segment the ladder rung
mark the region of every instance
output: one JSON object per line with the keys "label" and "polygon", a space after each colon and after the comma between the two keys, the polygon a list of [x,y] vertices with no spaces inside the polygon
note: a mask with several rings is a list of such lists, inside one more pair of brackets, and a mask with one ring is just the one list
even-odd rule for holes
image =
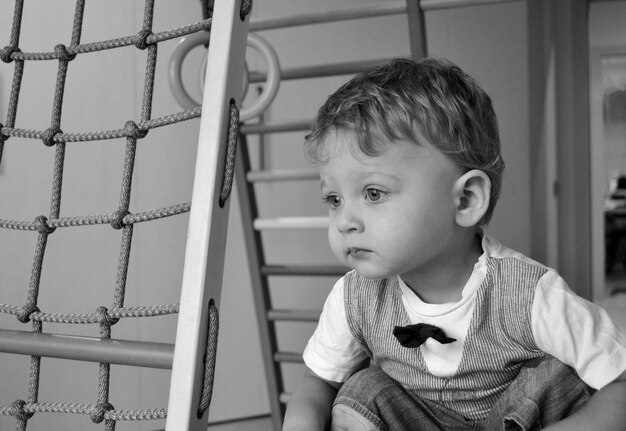
{"label": "ladder rung", "polygon": [[302,353],[288,352],[277,352],[275,353],[274,354],[274,359],[277,363],[278,362],[303,363]]}
{"label": "ladder rung", "polygon": [[255,230],[278,230],[301,229],[324,229],[328,228],[328,216],[314,216],[312,217],[283,217],[264,219],[256,219],[253,224]]}
{"label": "ladder rung", "polygon": [[[384,59],[362,60],[339,63],[335,63],[320,65],[311,65],[286,69],[281,71],[281,81],[311,78],[315,78],[344,75],[350,75],[371,70],[376,67],[389,62],[391,58]],[[267,74],[263,72],[252,71],[250,75],[249,81],[253,83],[260,82],[265,82],[267,79]]]}
{"label": "ladder rung", "polygon": [[28,331],[21,331],[0,329],[0,352],[7,353],[85,361],[100,362],[141,367],[171,369],[174,352],[174,344],[116,339],[104,339],[92,337],[45,333],[35,333]]}
{"label": "ladder rung", "polygon": [[318,310],[305,310],[283,309],[276,309],[272,310],[269,310],[267,314],[268,320],[273,321],[303,321],[318,322],[321,312]]}
{"label": "ladder rung", "polygon": [[256,31],[272,29],[277,29],[298,26],[349,20],[360,19],[383,16],[387,15],[400,14],[406,11],[406,6],[404,2],[385,2],[379,5],[362,5],[349,9],[341,9],[282,17],[257,20],[250,22],[250,31]]}
{"label": "ladder rung", "polygon": [[421,0],[420,5],[421,9],[425,11],[434,10],[438,10],[456,8],[471,6],[475,6],[492,4],[501,3],[508,3],[522,1],[520,0]]}
{"label": "ladder rung", "polygon": [[239,128],[240,133],[245,135],[254,134],[278,133],[285,132],[309,131],[311,127],[311,120],[298,120],[300,121],[295,121],[275,123],[271,123],[267,122],[263,123],[250,123],[244,124]]}
{"label": "ladder rung", "polygon": [[267,265],[261,268],[262,275],[308,276],[341,276],[347,273],[350,269],[344,266],[330,265],[325,266],[303,265],[294,265],[290,266],[284,265]]}
{"label": "ladder rung", "polygon": [[247,180],[251,182],[287,181],[292,180],[315,180],[319,179],[319,173],[317,168],[304,168],[302,169],[278,169],[267,171],[250,171],[247,175]]}

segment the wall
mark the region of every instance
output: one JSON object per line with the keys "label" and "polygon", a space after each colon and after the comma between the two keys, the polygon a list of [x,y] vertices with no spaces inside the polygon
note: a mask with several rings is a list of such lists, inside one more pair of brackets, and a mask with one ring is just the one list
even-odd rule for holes
{"label": "wall", "polygon": [[492,98],[499,121],[503,157],[506,164],[502,194],[493,219],[487,231],[504,243],[526,254],[530,254],[530,200],[529,185],[530,181],[528,113],[528,87],[526,17],[526,7],[523,2],[510,3],[461,8],[454,10],[434,11],[427,15],[428,40],[432,55],[448,57],[475,76]]}
{"label": "wall", "polygon": [[[522,2],[427,12],[426,23],[430,54],[450,58],[475,76],[492,96],[500,122],[506,170],[503,195],[488,232],[524,253],[530,251],[529,198],[529,156],[525,8]],[[221,310],[221,325],[216,381],[211,421],[267,413],[264,377],[259,347],[235,194],[232,204]],[[95,53],[71,64],[62,127],[68,130],[87,130],[120,127],[128,118],[138,118],[145,59],[130,47],[115,53]],[[109,286],[114,282],[119,235],[106,226],[74,233],[57,232],[51,237],[41,296],[46,307],[90,312],[94,302],[110,303]],[[387,17],[259,33],[273,44],[284,67],[409,55],[407,27],[403,17]],[[197,122],[186,125],[156,129],[139,145],[131,207],[138,211],[189,201]],[[175,302],[180,283],[186,226],[186,216],[136,226],[129,280],[128,305]],[[106,213],[117,205],[124,141],[68,145],[63,213],[70,215]],[[49,185],[33,180],[22,166],[51,175],[50,153],[41,153],[40,143],[14,139],[8,140],[0,172],[1,218],[20,218],[48,212]],[[128,408],[166,405],[169,372],[113,367],[112,403]],[[41,400],[94,401],[96,380],[95,365],[45,360]],[[310,118],[327,96],[348,77],[284,83],[272,108],[265,114],[268,121]],[[134,33],[141,22],[142,7],[120,0],[88,3],[83,41],[95,41]],[[22,303],[31,260],[34,236],[0,231],[2,268],[2,302]],[[24,50],[44,51],[50,49],[50,41],[68,40],[72,8],[47,2],[28,7],[22,37]],[[316,182],[296,186],[268,185],[258,187],[262,216],[325,214]],[[309,232],[303,237],[293,232],[265,234],[269,262],[334,262],[323,232]],[[48,121],[55,66],[42,63],[29,67],[18,119],[23,127],[39,128]],[[278,307],[320,307],[334,279],[318,280],[281,279],[273,285]],[[266,0],[254,3],[253,20],[364,4],[364,0],[320,1]],[[307,166],[302,154],[302,133],[290,133],[267,138],[265,157],[268,167]],[[14,388],[17,393],[0,392],[0,405],[26,396],[27,369],[22,358],[1,354],[0,386]],[[128,322],[114,328],[114,335],[171,342],[175,324],[172,319]],[[165,42],[160,49],[153,117],[179,110],[166,83],[166,64],[175,44]],[[195,1],[187,8],[171,2],[157,2],[155,30],[170,28],[199,19],[199,8]],[[303,324],[300,329],[280,328],[280,343],[283,350],[302,350],[313,326]],[[36,415],[32,429],[45,420],[47,430],[80,428],[88,430],[89,419],[77,417],[54,419],[49,415]],[[284,368],[288,386],[293,386],[303,371],[298,366]],[[8,95],[10,70],[0,69],[1,95]],[[0,19],[4,31],[2,46],[7,45],[10,13],[2,13]],[[158,423],[120,425],[117,429],[153,429]],[[89,333],[88,329],[69,329],[50,326],[49,331]],[[0,429],[12,429],[13,419],[0,417]],[[51,15],[60,17],[49,30],[41,31]],[[14,326],[13,321],[0,316],[2,326]],[[260,151],[252,141],[252,152],[256,160]],[[68,298],[70,287],[81,292]],[[0,113],[6,113],[6,104],[0,104]],[[260,62],[251,55],[251,66]],[[66,383],[77,380],[77,388]]]}

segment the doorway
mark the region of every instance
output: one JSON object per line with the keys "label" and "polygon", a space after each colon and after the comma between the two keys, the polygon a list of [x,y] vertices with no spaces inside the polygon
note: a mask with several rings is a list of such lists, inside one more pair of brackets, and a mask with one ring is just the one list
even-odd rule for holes
{"label": "doorway", "polygon": [[592,268],[593,300],[597,302],[604,302],[608,298],[621,293],[626,294],[626,31],[623,26],[626,15],[626,2],[596,2],[589,3],[589,79],[591,191]]}

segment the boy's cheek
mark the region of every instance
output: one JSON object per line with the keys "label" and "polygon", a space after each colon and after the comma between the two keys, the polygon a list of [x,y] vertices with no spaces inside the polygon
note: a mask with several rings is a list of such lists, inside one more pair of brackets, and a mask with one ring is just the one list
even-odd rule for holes
{"label": "boy's cheek", "polygon": [[329,232],[329,244],[332,251],[335,255],[341,262],[345,262],[346,258],[344,251],[343,252],[344,248],[339,238],[331,232]]}

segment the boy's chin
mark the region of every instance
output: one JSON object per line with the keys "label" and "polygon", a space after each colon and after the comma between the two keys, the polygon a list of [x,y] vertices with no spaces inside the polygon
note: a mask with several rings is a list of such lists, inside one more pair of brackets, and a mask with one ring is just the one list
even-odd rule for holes
{"label": "boy's chin", "polygon": [[390,273],[370,268],[360,268],[357,264],[353,269],[361,276],[368,279],[382,279],[391,277],[395,275]]}

